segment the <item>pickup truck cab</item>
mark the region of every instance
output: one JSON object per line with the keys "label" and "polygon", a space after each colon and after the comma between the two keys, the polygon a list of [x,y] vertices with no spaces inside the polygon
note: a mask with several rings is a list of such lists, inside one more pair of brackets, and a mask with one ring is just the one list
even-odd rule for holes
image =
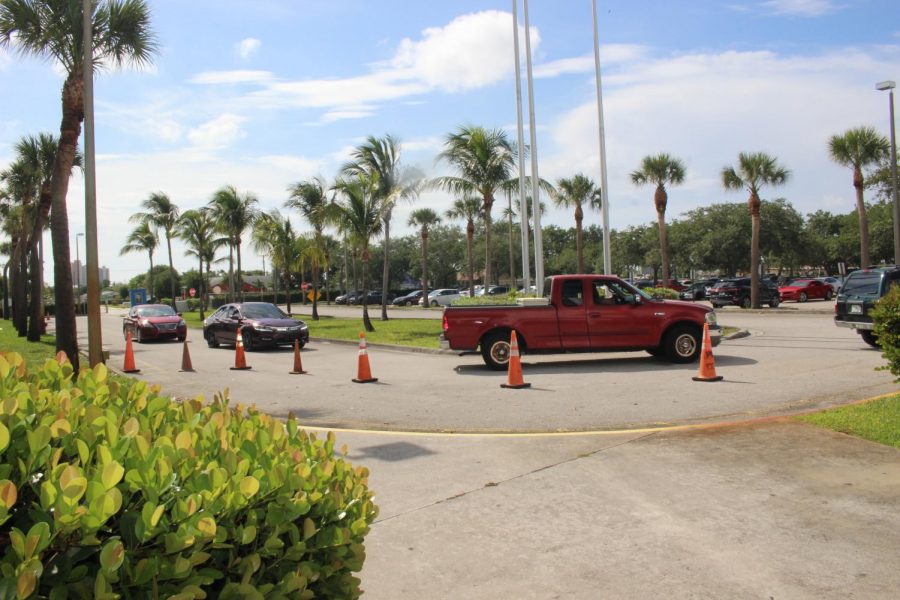
{"label": "pickup truck cab", "polygon": [[520,352],[524,354],[619,351],[646,351],[655,356],[665,356],[673,362],[686,363],[696,360],[701,350],[704,323],[709,324],[711,341],[716,346],[721,339],[721,332],[712,309],[686,302],[657,299],[614,276],[592,275],[562,275],[549,278],[549,295],[541,299],[522,299],[523,306],[450,306],[444,310],[441,348],[474,353],[478,348],[486,365],[493,370],[505,370],[509,360],[511,332],[516,331]]}

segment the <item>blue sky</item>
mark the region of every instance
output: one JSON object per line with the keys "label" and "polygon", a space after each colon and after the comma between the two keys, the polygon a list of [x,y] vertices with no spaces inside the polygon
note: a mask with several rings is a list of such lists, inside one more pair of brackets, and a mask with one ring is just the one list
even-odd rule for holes
{"label": "blue sky", "polygon": [[[281,208],[289,184],[317,175],[332,179],[352,148],[368,136],[396,135],[403,143],[403,161],[432,175],[449,174],[447,166],[433,163],[445,135],[462,123],[506,128],[515,140],[515,88],[510,1],[330,0],[150,0],[160,51],[151,69],[101,73],[96,81],[97,183],[100,208],[100,260],[120,282],[147,268],[144,255],[117,255],[131,227],[127,220],[150,193],[164,191],[183,209],[201,206],[224,184],[257,194],[263,209]],[[830,135],[867,124],[888,135],[888,98],[873,85],[885,79],[900,80],[900,2],[893,0],[598,1],[611,224],[616,229],[654,221],[652,190],[635,188],[627,177],[645,155],[667,151],[687,163],[687,181],[670,190],[669,221],[692,208],[725,201],[744,202],[746,194],[723,191],[718,172],[742,151],[767,151],[793,172],[789,184],[763,196],[787,198],[803,214],[819,209],[848,213],[854,206],[851,173],[828,160],[826,145]],[[530,0],[539,175],[552,180],[582,172],[600,182],[590,0]],[[0,170],[10,162],[13,144],[24,135],[59,130],[61,73],[57,66],[0,49]],[[83,183],[78,174],[71,181],[69,198],[71,237],[83,229]],[[444,212],[452,199],[438,192],[424,194],[416,204]],[[570,227],[572,215],[552,207],[542,222]],[[392,233],[404,235],[409,206],[396,211]],[[178,270],[194,267],[176,243],[175,260]],[[259,268],[262,261],[248,251],[246,268]],[[600,223],[600,213],[588,213],[587,223]]]}

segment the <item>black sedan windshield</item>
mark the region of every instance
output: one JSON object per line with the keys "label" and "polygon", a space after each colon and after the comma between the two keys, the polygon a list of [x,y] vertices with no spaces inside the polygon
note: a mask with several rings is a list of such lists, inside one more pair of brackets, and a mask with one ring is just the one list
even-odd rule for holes
{"label": "black sedan windshield", "polygon": [[241,307],[244,318],[257,319],[278,319],[287,318],[287,315],[275,306],[271,304],[248,304]]}

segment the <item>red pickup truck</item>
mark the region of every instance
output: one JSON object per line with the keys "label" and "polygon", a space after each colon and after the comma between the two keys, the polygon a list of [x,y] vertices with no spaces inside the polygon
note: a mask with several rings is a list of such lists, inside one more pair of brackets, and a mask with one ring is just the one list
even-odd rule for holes
{"label": "red pickup truck", "polygon": [[696,360],[701,352],[703,324],[709,323],[711,340],[714,346],[722,339],[713,309],[686,302],[656,299],[617,277],[597,275],[562,275],[549,278],[549,298],[523,299],[521,306],[449,306],[444,311],[441,347],[471,353],[480,347],[483,360],[490,369],[505,370],[509,359],[511,330],[516,332],[520,352],[524,354],[618,351],[646,351],[655,356],[665,356],[673,362],[686,363]]}

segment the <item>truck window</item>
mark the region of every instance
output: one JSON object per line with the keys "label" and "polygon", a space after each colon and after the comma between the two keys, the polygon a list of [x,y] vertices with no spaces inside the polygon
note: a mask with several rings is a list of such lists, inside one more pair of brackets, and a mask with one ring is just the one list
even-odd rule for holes
{"label": "truck window", "polygon": [[563,282],[562,295],[562,304],[565,306],[583,306],[583,284],[582,280],[566,280]]}
{"label": "truck window", "polygon": [[635,294],[632,290],[615,281],[605,281],[599,280],[594,282],[593,287],[593,297],[595,305],[613,305],[624,304],[626,296]]}

